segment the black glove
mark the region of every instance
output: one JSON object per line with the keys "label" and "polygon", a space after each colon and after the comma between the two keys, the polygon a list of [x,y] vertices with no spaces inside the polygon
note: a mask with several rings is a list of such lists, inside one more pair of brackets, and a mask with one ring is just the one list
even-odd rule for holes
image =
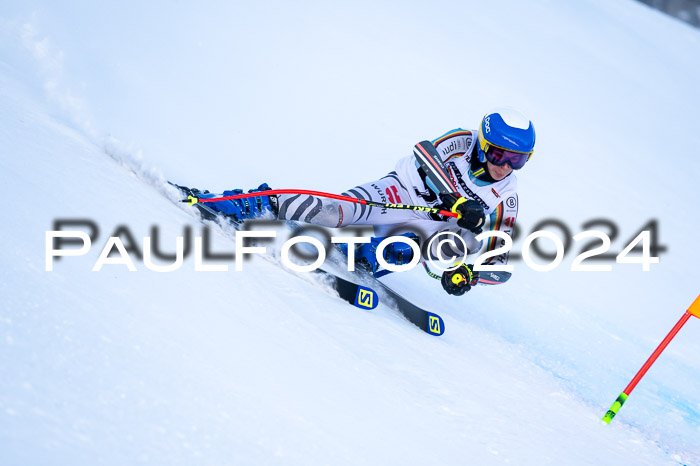
{"label": "black glove", "polygon": [[469,291],[478,281],[479,272],[472,272],[473,265],[460,264],[456,269],[444,272],[441,281],[443,287],[448,294],[460,296]]}
{"label": "black glove", "polygon": [[459,226],[472,232],[478,234],[482,232],[482,227],[485,222],[485,215],[483,206],[474,200],[468,200],[457,193],[451,193],[447,194],[441,194],[440,197],[446,210],[462,215],[457,222]]}

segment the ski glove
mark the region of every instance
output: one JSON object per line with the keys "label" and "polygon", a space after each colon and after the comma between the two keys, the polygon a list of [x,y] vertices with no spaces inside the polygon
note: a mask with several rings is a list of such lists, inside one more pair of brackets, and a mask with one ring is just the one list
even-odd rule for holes
{"label": "ski glove", "polygon": [[473,265],[460,264],[456,269],[449,271],[445,271],[442,276],[441,282],[444,289],[448,294],[460,296],[469,291],[478,281],[479,272],[472,272]]}
{"label": "ski glove", "polygon": [[440,194],[440,197],[446,210],[450,210],[451,212],[460,214],[461,218],[458,219],[457,223],[460,227],[468,230],[475,234],[482,233],[482,227],[485,222],[485,215],[483,206],[474,200],[468,200],[457,193],[450,193],[448,194]]}

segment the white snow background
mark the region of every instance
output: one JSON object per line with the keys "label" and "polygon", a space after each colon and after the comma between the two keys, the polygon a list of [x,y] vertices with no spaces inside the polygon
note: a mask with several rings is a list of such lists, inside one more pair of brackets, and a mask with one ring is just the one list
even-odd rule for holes
{"label": "white snow background", "polygon": [[[599,419],[698,294],[698,219],[700,32],[631,0],[563,2],[502,0],[490,2],[117,2],[58,2],[6,1],[0,7],[0,179],[3,199],[0,231],[0,465],[55,464],[609,464],[619,465],[700,464],[700,322],[692,318],[637,388],[610,426]],[[125,224],[139,241],[157,224],[162,248],[170,252],[188,224],[198,236],[201,224],[163,183],[165,179],[216,191],[268,182],[272,187],[339,191],[382,176],[420,140],[432,139],[455,127],[476,128],[484,113],[498,104],[518,107],[532,119],[538,132],[535,156],[518,174],[521,207],[518,222],[525,234],[542,218],[560,218],[576,235],[591,218],[611,218],[621,230],[610,251],[619,252],[649,219],[659,219],[659,242],[668,248],[646,274],[639,265],[613,264],[613,272],[570,272],[578,243],[554,272],[535,272],[519,260],[512,280],[504,286],[478,288],[461,298],[451,297],[419,269],[386,280],[444,318],[448,330],[440,339],[422,333],[384,304],[370,313],[348,306],[316,285],[258,257],[239,271],[195,273],[192,257],[176,272],[156,273],[137,261],[135,273],[118,264],[90,272],[111,231]],[[53,272],[46,272],[44,235],[58,218],[91,218],[101,230],[88,256],[57,260]],[[233,251],[233,243],[219,231],[213,250]]]}

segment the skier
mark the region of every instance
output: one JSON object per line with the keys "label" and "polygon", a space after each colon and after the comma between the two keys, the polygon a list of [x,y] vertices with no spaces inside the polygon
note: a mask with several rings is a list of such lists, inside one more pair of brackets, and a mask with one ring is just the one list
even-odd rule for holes
{"label": "skier", "polygon": [[[288,194],[215,202],[207,204],[216,210],[239,220],[271,215],[281,220],[293,220],[336,228],[352,225],[373,225],[376,236],[368,243],[359,245],[355,252],[356,260],[362,262],[375,273],[377,269],[376,248],[385,236],[404,235],[423,245],[436,235],[448,231],[461,236],[469,254],[479,251],[483,245],[474,238],[481,232],[487,215],[490,219],[490,229],[502,231],[512,236],[518,210],[517,179],[513,172],[522,168],[532,155],[535,142],[535,131],[531,121],[513,108],[501,108],[492,111],[484,116],[477,131],[460,129],[450,131],[432,142],[448,171],[458,192],[441,194],[412,155],[399,160],[395,170],[378,180],[359,185],[342,194],[347,196],[378,202],[437,207],[461,214],[460,219],[415,210],[394,210],[299,194]],[[480,281],[478,272],[474,272],[472,264],[459,263],[455,269],[443,273],[441,283],[446,292],[453,295],[463,295]],[[407,243],[395,242],[385,248],[384,258],[388,263],[400,265],[410,262],[413,251]],[[442,242],[442,257],[462,257],[465,251]],[[507,264],[508,252],[490,258],[486,264]],[[486,250],[493,250],[504,242],[492,236]],[[431,252],[423,249],[424,256],[436,257],[438,241],[434,241]],[[224,192],[224,197],[244,193],[238,189]],[[267,183],[248,192],[269,191]],[[198,197],[214,197],[206,192],[192,190]],[[480,283],[489,283],[483,278]]]}

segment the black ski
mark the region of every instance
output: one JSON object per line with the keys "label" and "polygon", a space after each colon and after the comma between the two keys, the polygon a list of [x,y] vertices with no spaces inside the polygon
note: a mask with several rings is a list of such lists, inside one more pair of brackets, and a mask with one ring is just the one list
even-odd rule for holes
{"label": "black ski", "polygon": [[[373,289],[378,291],[381,297],[383,302],[399,312],[409,321],[425,332],[431,335],[438,336],[442,335],[445,330],[445,324],[442,318],[438,315],[417,306],[383,283],[368,270],[361,265],[352,272],[359,282],[368,285]],[[329,257],[335,254],[344,258],[340,263],[347,263],[347,258],[337,244],[329,252]],[[299,231],[302,227],[298,222],[292,221],[287,221],[287,225],[294,231]]]}

